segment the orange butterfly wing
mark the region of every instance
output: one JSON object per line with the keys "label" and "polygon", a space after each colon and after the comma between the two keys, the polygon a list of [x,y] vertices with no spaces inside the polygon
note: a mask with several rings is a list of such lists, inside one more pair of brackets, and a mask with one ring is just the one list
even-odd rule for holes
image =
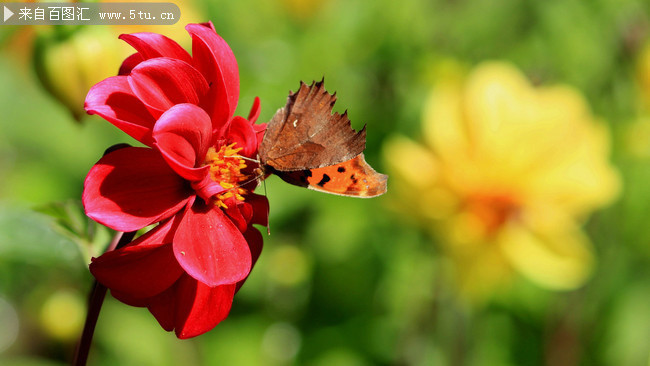
{"label": "orange butterfly wing", "polygon": [[387,176],[377,172],[366,162],[363,153],[356,157],[345,162],[321,168],[302,170],[303,171],[281,172],[277,171],[273,172],[286,182],[291,184],[306,187],[313,190],[337,195],[367,198],[378,196],[384,194],[387,190]]}

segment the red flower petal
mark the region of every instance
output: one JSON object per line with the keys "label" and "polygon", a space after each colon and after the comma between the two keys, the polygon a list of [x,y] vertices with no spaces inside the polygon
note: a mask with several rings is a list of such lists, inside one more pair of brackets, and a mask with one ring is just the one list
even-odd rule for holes
{"label": "red flower petal", "polygon": [[188,274],[197,280],[211,287],[227,284],[232,284],[246,277],[251,267],[251,255],[247,243],[239,230],[220,209],[210,207],[197,201],[193,206],[185,212],[174,237],[174,253],[179,263]]}
{"label": "red flower petal", "polygon": [[266,131],[267,123],[261,123],[263,124],[259,124],[253,125],[253,130],[254,128],[257,138],[257,143],[258,149],[257,147],[258,151],[260,146],[263,140],[265,131]]}
{"label": "red flower petal", "polygon": [[98,258],[94,258],[89,267],[92,274],[99,282],[112,290],[134,298],[147,298],[158,294],[171,287],[184,272],[175,259],[172,248],[173,230],[170,234],[175,225],[171,219],[146,233],[125,247],[105,253]]}
{"label": "red flower petal", "polygon": [[212,21],[208,21],[208,22],[201,23],[197,23],[200,25],[206,27],[210,29],[214,32],[216,33],[216,30]]}
{"label": "red flower petal", "polygon": [[90,114],[96,114],[102,117],[138,141],[150,147],[152,143],[151,130],[158,116],[153,115],[142,102],[134,94],[130,87],[126,76],[116,76],[110,77],[98,83],[91,88],[88,93],[85,102],[85,109]]}
{"label": "red flower petal", "polygon": [[119,69],[118,74],[119,75],[128,75],[135,66],[136,66],[143,61],[144,61],[142,54],[138,53],[134,53],[125,59],[122,63]]}
{"label": "red flower petal", "polygon": [[250,223],[255,224],[266,226],[268,225],[268,217],[270,208],[268,200],[266,196],[255,194],[250,194],[246,196],[246,202],[251,205],[253,214]]}
{"label": "red flower petal", "polygon": [[172,169],[184,178],[191,181],[201,181],[208,173],[209,166],[198,167],[203,163],[212,139],[210,117],[200,108],[191,104],[179,104],[172,107],[161,116],[154,127],[153,136],[156,146]]}
{"label": "red flower petal", "polygon": [[236,285],[226,285],[214,287],[210,287],[194,279],[187,274],[183,274],[172,287],[157,295],[146,299],[138,299],[111,289],[111,294],[117,299],[129,305],[141,307],[146,306],[164,330],[169,331],[176,329],[177,338],[185,339],[200,335],[210,330],[227,317],[231,307],[235,291]]}
{"label": "red flower petal", "polygon": [[221,87],[215,83],[213,83],[198,105],[207,112],[211,119],[214,138],[217,140],[225,136],[225,130],[229,121],[231,116],[227,99],[225,98]]}
{"label": "red flower petal", "polygon": [[251,124],[254,124],[257,120],[259,116],[260,112],[260,107],[261,103],[259,97],[255,97],[253,104],[249,113],[248,120]]}
{"label": "red flower petal", "polygon": [[134,93],[148,106],[162,112],[167,110],[176,104],[185,103],[198,104],[200,99],[208,90],[208,84],[203,76],[196,69],[186,62],[176,59],[160,57],[144,61],[134,68],[127,78]]}
{"label": "red flower petal", "polygon": [[90,265],[90,271],[100,283],[111,289],[137,297],[145,298],[157,295],[171,286],[184,272],[174,257],[171,243],[167,244],[159,244],[131,246],[108,252],[97,258]]}
{"label": "red flower petal", "polygon": [[143,60],[159,57],[167,57],[181,60],[191,64],[191,57],[188,52],[183,49],[178,43],[163,35],[155,33],[145,32],[140,33],[123,34],[118,37],[128,43],[142,55]]}
{"label": "red flower petal", "polygon": [[227,191],[220,184],[213,180],[209,174],[206,174],[201,181],[192,181],[191,186],[194,190],[197,196],[201,197],[206,202],[211,200],[215,195]]}
{"label": "red flower petal", "polygon": [[[152,298],[144,298],[134,297],[129,294],[119,292],[119,291],[111,289],[111,295],[116,299],[128,305],[136,307],[147,307]],[[155,297],[165,293],[169,291],[168,289],[158,295],[154,296]]]}
{"label": "red flower petal", "polygon": [[261,253],[263,246],[263,237],[261,233],[253,226],[249,226],[249,228],[244,233],[247,242],[248,242],[251,253],[252,259],[252,266],[254,266],[258,259]]}
{"label": "red flower petal", "polygon": [[[184,273],[174,285],[174,286],[163,292],[153,297],[146,299],[143,305],[133,305],[136,306],[146,306],[159,323],[164,330],[168,331],[173,331],[175,324],[176,304],[179,300],[177,297],[177,285],[181,278],[188,276]],[[131,304],[123,300],[132,300],[127,298],[125,299],[122,294],[117,294],[120,298],[116,296],[115,291],[112,291],[112,295],[121,301],[129,304]]]}
{"label": "red flower petal", "polygon": [[233,117],[239,98],[239,78],[237,62],[233,53],[228,45],[209,25],[189,24],[185,27],[192,37],[192,52],[195,67],[200,70],[207,80],[211,85],[216,83],[218,87],[218,95],[224,95],[228,104],[228,115]]}
{"label": "red flower petal", "polygon": [[175,332],[178,338],[185,339],[197,336],[210,330],[227,317],[231,308],[235,290],[236,284],[211,287],[194,279],[189,276],[182,276],[177,285],[175,297],[176,301],[175,326]]}
{"label": "red flower petal", "polygon": [[227,209],[224,210],[226,214],[242,233],[245,231],[252,216],[252,208],[248,203],[239,201],[237,201],[233,196],[224,202],[227,205]]}
{"label": "red flower petal", "polygon": [[229,142],[236,142],[235,147],[242,148],[241,155],[245,156],[252,157],[257,153],[258,146],[256,133],[249,121],[239,116],[235,116],[229,124],[226,135]]}
{"label": "red flower petal", "polygon": [[132,147],[127,147],[112,152],[103,157],[99,162],[92,167],[84,183],[83,202],[87,215],[96,221],[118,231],[134,231],[156,222],[170,217],[179,211],[186,203],[192,192],[189,188],[187,183],[171,169],[157,151],[148,148]]}
{"label": "red flower petal", "polygon": [[[263,246],[263,237],[261,233],[257,229],[250,225],[244,233],[244,237],[245,237],[250,249],[252,258],[252,267],[254,266],[258,259],[261,253]],[[248,275],[245,279],[237,283],[236,292],[238,292],[248,277]]]}

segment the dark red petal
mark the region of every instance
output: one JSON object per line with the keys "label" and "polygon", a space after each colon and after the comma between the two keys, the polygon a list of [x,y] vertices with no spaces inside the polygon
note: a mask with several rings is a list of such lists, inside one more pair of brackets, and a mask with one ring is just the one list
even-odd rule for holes
{"label": "dark red petal", "polygon": [[224,210],[226,214],[237,227],[242,233],[247,229],[250,219],[252,215],[252,210],[249,204],[239,201],[232,197],[224,202],[227,206],[227,209]]}
{"label": "dark red petal", "polygon": [[241,155],[251,157],[256,156],[258,146],[256,133],[251,124],[247,120],[240,116],[236,116],[232,120],[228,127],[226,135],[229,142],[236,142],[235,147],[242,148]]}
{"label": "dark red petal", "polygon": [[[244,232],[244,236],[249,246],[251,252],[252,260],[252,266],[254,266],[258,259],[261,253],[263,246],[263,237],[261,233],[257,229],[250,225],[247,230]],[[248,277],[248,275],[245,279],[237,283],[236,293],[237,293]]]}
{"label": "dark red petal", "polygon": [[166,111],[174,105],[182,103],[189,103],[197,105],[202,97],[208,90],[208,84],[202,75],[195,68],[185,61],[169,58],[160,57],[144,61],[135,67],[127,78],[134,93],[148,106],[162,112]]}
{"label": "dark red petal", "polygon": [[[136,246],[146,246],[162,244],[172,244],[175,232],[182,217],[176,215],[170,219],[163,221],[157,226],[126,245],[125,247]],[[188,200],[188,205],[194,200],[192,199]]]}
{"label": "dark red petal", "polygon": [[260,124],[252,125],[255,131],[257,139],[258,150],[263,140],[265,132],[266,132],[267,123],[264,123]]}
{"label": "dark red petal", "polygon": [[228,115],[233,116],[238,103],[239,93],[239,78],[237,62],[232,51],[226,42],[209,26],[197,24],[188,24],[185,29],[192,35],[192,48],[193,60],[195,67],[200,70],[210,85],[217,83],[219,92],[217,96],[221,98],[225,97],[228,104]]}
{"label": "dark red petal", "polygon": [[138,53],[134,53],[125,59],[122,63],[119,69],[118,75],[128,75],[135,66],[136,66],[143,61],[144,61],[142,54]]}
{"label": "dark red petal", "polygon": [[180,276],[184,272],[175,259],[171,243],[161,243],[157,244],[128,246],[117,250],[108,252],[97,258],[89,265],[90,271],[97,280],[108,288],[136,298],[145,298],[157,295],[173,285]]}
{"label": "dark red petal", "polygon": [[183,276],[178,282],[175,296],[176,300],[175,328],[175,332],[178,338],[183,339],[194,337],[204,333],[212,329],[219,323],[227,317],[231,308],[236,286],[234,284],[211,287],[194,279],[189,276]]}
{"label": "dark red petal", "polygon": [[[247,202],[239,201],[237,205],[242,215],[248,224],[252,218],[253,214],[253,208],[249,202]],[[241,231],[245,231],[245,228],[244,230]]]}
{"label": "dark red petal", "polygon": [[250,204],[252,208],[253,214],[250,223],[255,224],[266,226],[268,225],[269,207],[269,203],[267,197],[262,195],[254,194],[250,194],[246,196],[246,202]]}
{"label": "dark red petal", "polygon": [[[111,293],[114,298],[128,305],[136,307],[146,307],[149,303],[151,298],[146,298],[134,297],[128,294],[119,292],[115,290],[111,290]],[[166,290],[166,292],[170,290]]]}
{"label": "dark red petal", "polygon": [[145,32],[140,33],[123,34],[118,37],[129,44],[141,54],[144,60],[159,57],[167,57],[181,60],[191,64],[191,57],[188,52],[183,49],[178,43],[163,35],[155,33]]}
{"label": "dark red petal", "polygon": [[102,117],[135,139],[146,145],[151,146],[152,142],[151,131],[157,118],[147,108],[135,95],[130,87],[126,76],[110,77],[94,85],[87,94],[85,102],[85,109],[90,114],[96,114]]}
{"label": "dark red petal", "polygon": [[191,104],[179,104],[172,107],[161,116],[154,127],[153,136],[156,146],[172,169],[184,178],[191,181],[200,181],[208,174],[209,166],[200,167],[204,161],[212,139],[212,128],[209,116],[200,108]]}
{"label": "dark red petal", "polygon": [[187,183],[171,169],[157,151],[149,148],[129,147],[110,152],[92,167],[84,183],[83,202],[87,215],[96,221],[118,231],[134,231],[170,217],[179,211],[185,204],[192,193]]}
{"label": "dark red petal", "polygon": [[263,237],[259,230],[252,226],[248,226],[250,227],[243,233],[249,246],[251,252],[252,260],[253,261],[252,266],[254,266],[257,261],[260,257],[263,246]]}
{"label": "dark red petal", "polygon": [[89,267],[92,274],[101,283],[113,291],[117,292],[123,299],[131,299],[130,303],[137,299],[149,298],[162,292],[173,285],[180,276],[184,272],[175,259],[172,248],[173,235],[179,220],[167,220],[122,248],[105,253],[98,258],[94,258]]}
{"label": "dark red petal", "polygon": [[178,285],[182,278],[189,277],[184,273],[179,279],[174,286],[154,297],[147,299],[145,307],[146,306],[159,323],[164,330],[168,331],[172,331],[175,326],[176,307],[177,303],[185,299],[178,299]]}
{"label": "dark red petal", "polygon": [[249,123],[254,124],[257,120],[259,116],[260,112],[260,107],[261,103],[259,97],[255,97],[253,104],[249,113],[248,119]]}
{"label": "dark red petal", "polygon": [[224,138],[227,124],[231,116],[227,99],[223,97],[223,92],[217,83],[213,83],[198,105],[206,111],[212,120],[213,134],[215,138]]}
{"label": "dark red petal", "polygon": [[174,253],[179,263],[188,274],[199,281],[209,286],[216,286],[235,283],[246,277],[250,269],[251,263],[251,255],[247,243],[239,230],[221,210],[201,203],[197,200],[191,209],[186,210],[174,237]]}

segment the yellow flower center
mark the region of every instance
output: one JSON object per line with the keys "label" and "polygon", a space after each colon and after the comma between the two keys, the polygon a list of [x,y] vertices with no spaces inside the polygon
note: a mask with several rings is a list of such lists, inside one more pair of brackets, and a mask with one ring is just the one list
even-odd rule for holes
{"label": "yellow flower center", "polygon": [[238,154],[243,148],[234,148],[236,143],[222,146],[218,151],[213,147],[210,147],[206,155],[205,164],[210,166],[209,170],[211,179],[227,190],[214,196],[214,203],[217,207],[228,208],[224,201],[233,197],[238,200],[242,201],[245,199],[243,195],[248,193],[246,189],[240,187],[239,184],[248,180],[249,176],[240,171],[247,167],[245,161]]}

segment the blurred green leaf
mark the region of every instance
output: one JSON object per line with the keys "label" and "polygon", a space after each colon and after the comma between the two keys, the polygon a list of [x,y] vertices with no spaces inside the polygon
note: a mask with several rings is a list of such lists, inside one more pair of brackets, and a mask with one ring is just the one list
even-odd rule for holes
{"label": "blurred green leaf", "polygon": [[27,209],[0,203],[0,262],[7,262],[11,261],[38,264],[44,266],[56,266],[72,268],[78,268],[81,262],[79,250],[71,240],[57,232],[53,227],[53,221],[43,215]]}
{"label": "blurred green leaf", "polygon": [[87,217],[80,200],[69,200],[64,202],[55,202],[37,207],[36,211],[52,217],[55,221],[55,225],[61,233],[65,235],[78,244],[86,257],[98,255],[102,253],[110,240],[110,231],[104,226]]}

